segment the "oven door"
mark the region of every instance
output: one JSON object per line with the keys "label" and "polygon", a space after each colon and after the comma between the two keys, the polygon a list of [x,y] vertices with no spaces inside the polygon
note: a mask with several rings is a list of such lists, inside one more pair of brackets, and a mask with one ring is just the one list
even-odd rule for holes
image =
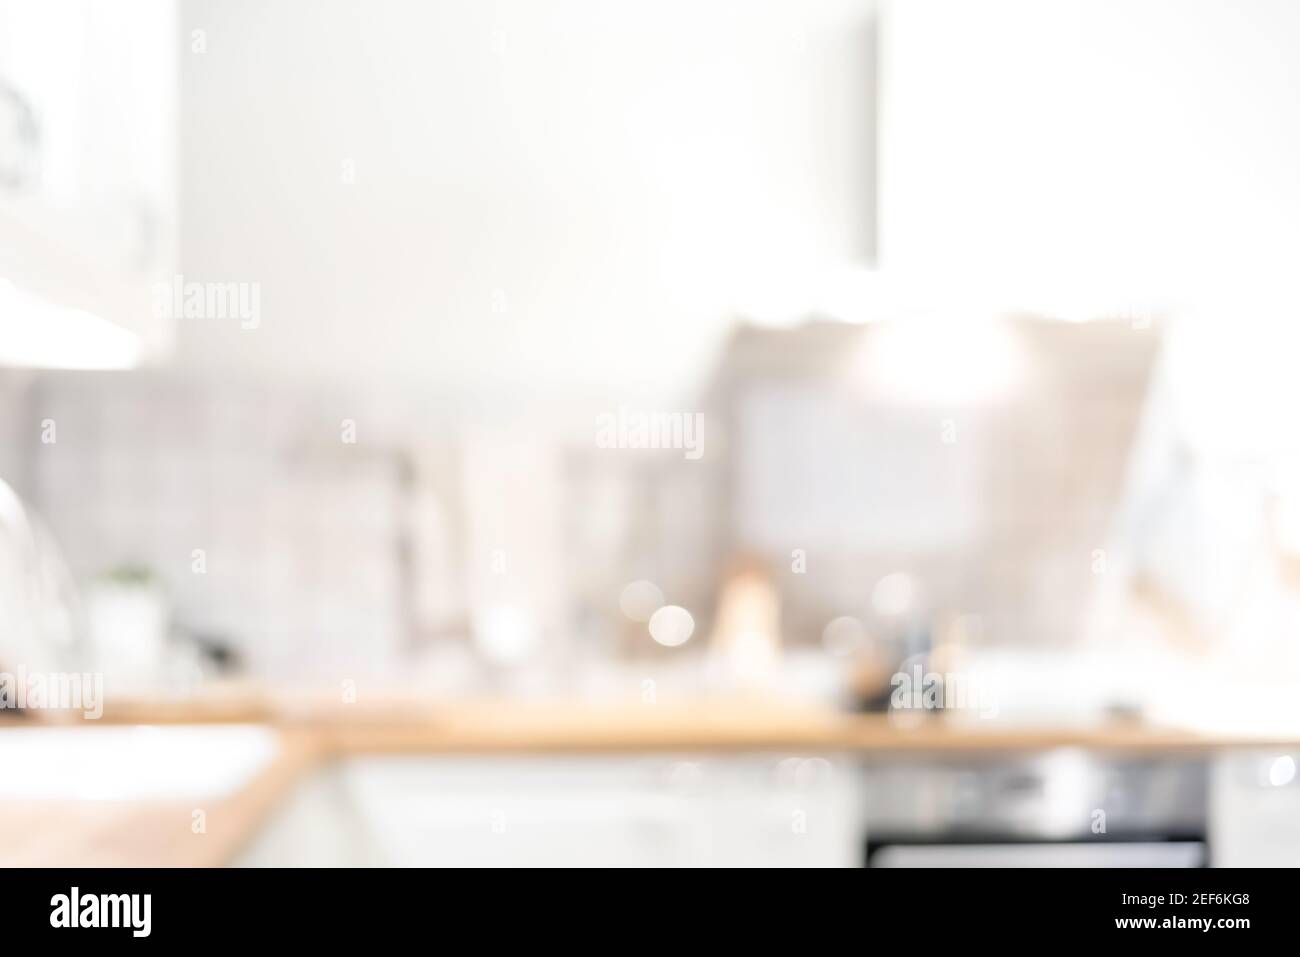
{"label": "oven door", "polygon": [[976,761],[933,762],[901,761],[866,769],[866,865],[873,867],[1202,867],[1211,863],[1206,837],[1207,775],[1203,760],[1152,758],[1101,758],[1076,750],[1061,750],[1030,757],[1007,756]]}

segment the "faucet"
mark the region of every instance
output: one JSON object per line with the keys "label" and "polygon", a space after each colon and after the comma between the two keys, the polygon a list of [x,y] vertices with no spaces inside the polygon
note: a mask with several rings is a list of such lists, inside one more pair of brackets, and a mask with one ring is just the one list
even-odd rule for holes
{"label": "faucet", "polygon": [[22,667],[32,671],[58,671],[77,653],[76,609],[78,604],[71,574],[52,536],[41,521],[4,480],[0,478],[0,670]]}

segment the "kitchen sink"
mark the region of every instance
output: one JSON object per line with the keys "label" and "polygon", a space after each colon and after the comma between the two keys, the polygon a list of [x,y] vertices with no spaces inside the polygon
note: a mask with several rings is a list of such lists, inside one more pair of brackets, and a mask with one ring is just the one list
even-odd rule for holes
{"label": "kitchen sink", "polygon": [[274,760],[279,746],[276,732],[258,725],[170,726],[101,726],[0,728],[0,800],[187,800],[193,798],[220,798],[239,790]]}

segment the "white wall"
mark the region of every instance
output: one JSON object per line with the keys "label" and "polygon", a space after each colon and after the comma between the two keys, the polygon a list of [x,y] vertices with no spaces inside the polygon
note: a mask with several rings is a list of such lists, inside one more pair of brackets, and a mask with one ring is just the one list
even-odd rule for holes
{"label": "white wall", "polygon": [[[415,0],[185,0],[185,31],[205,30],[207,53],[186,55],[183,66],[182,259],[187,279],[261,281],[263,322],[255,333],[212,322],[182,324],[185,359],[198,363],[477,384],[497,378],[535,383],[690,383],[736,307],[795,308],[823,270],[871,263],[874,229],[873,0],[668,0],[664,2]],[[340,181],[347,160],[355,162],[355,184]]]}

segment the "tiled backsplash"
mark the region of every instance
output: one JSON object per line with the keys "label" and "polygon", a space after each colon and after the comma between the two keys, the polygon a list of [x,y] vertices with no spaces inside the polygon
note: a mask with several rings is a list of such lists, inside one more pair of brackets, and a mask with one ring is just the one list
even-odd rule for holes
{"label": "tiled backsplash", "polygon": [[337,408],[348,407],[365,427],[367,416],[356,406],[325,397],[266,387],[232,387],[156,375],[80,375],[44,375],[28,393],[20,413],[5,416],[25,455],[15,483],[51,527],[78,579],[84,582],[124,564],[144,566],[165,583],[179,626],[227,641],[258,671],[302,671],[305,663],[339,668],[363,650],[365,663],[383,666],[400,650],[402,601],[398,588],[398,461],[367,444],[343,445]]}
{"label": "tiled backsplash", "polygon": [[[1014,403],[955,410],[884,404],[836,384],[835,368],[869,330],[838,325],[739,333],[718,370],[702,416],[704,454],[695,461],[678,449],[613,448],[600,442],[595,423],[619,402],[524,403],[487,412],[446,401],[263,380],[226,381],[153,371],[118,374],[60,373],[1,378],[0,469],[47,521],[83,584],[124,565],[144,566],[165,583],[178,627],[231,644],[254,673],[295,677],[406,673],[423,652],[459,641],[482,665],[548,664],[559,677],[593,661],[679,661],[707,644],[721,581],[736,559],[765,562],[781,595],[781,639],[786,646],[816,644],[830,620],[850,614],[876,634],[896,627],[873,613],[872,588],[883,577],[902,571],[920,583],[922,627],[938,627],[956,617],[978,621],[981,636],[998,644],[1065,645],[1077,639],[1096,576],[1094,551],[1105,546],[1149,375],[1153,343],[1119,327],[1050,327],[1028,322],[1019,331],[1039,376]],[[660,648],[618,609],[622,586],[646,578],[695,618],[695,638],[687,649]]]}
{"label": "tiled backsplash", "polygon": [[[470,424],[473,416],[447,414],[448,406],[299,385],[193,379],[174,373],[138,372],[129,374],[45,373],[33,379],[0,378],[9,399],[0,412],[0,472],[29,501],[52,529],[77,579],[84,584],[122,566],[144,566],[164,583],[178,628],[228,643],[255,673],[295,677],[400,673],[431,640],[468,641],[488,611],[503,604],[525,612],[538,638],[535,658],[627,653],[617,609],[618,590],[630,578],[655,577],[673,599],[701,612],[712,599],[713,553],[700,542],[711,534],[700,484],[678,458],[609,455],[593,447],[586,411],[572,415],[576,441],[563,441],[527,423]],[[644,641],[631,651],[663,651]]]}

